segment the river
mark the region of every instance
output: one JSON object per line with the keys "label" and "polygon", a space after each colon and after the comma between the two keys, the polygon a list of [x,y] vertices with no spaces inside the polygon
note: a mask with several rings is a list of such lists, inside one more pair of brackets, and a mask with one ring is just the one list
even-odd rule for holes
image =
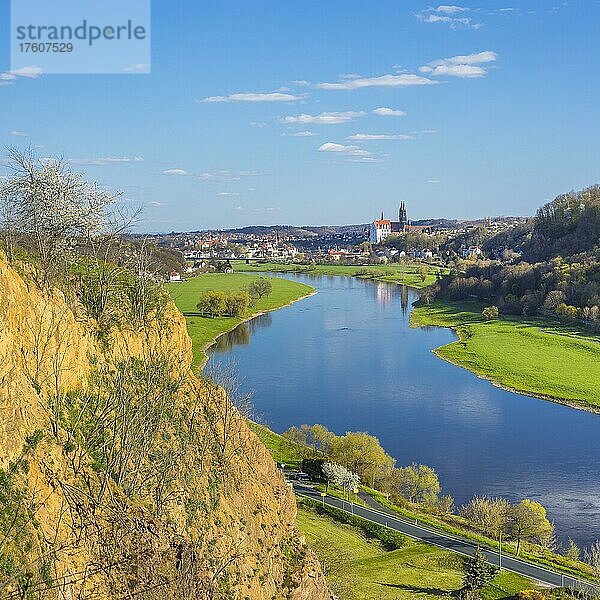
{"label": "river", "polygon": [[319,293],[280,310],[257,318],[220,338],[211,351],[211,362],[234,363],[244,390],[251,391],[258,416],[275,431],[282,432],[293,425],[320,423],[339,435],[349,431],[366,431],[378,437],[386,450],[402,466],[416,461],[436,468],[444,493],[452,494],[458,506],[466,502],[475,494],[506,497],[513,502],[528,497],[544,504],[562,542],[569,537],[585,547],[600,537],[600,416],[503,390],[435,356],[430,350],[457,339],[450,330],[442,328],[409,328],[411,305],[418,295],[407,287],[352,278],[285,274],[286,278],[311,284]]}

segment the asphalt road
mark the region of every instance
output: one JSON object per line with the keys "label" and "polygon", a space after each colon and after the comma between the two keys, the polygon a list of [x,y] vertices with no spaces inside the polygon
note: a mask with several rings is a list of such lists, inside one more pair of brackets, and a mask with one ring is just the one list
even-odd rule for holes
{"label": "asphalt road", "polygon": [[[323,498],[318,490],[307,484],[293,482],[294,490],[298,495],[305,496],[326,504],[352,513],[375,523],[386,526],[419,541],[467,556],[473,556],[476,550],[477,545],[467,540],[462,539],[422,526],[398,516],[338,499],[332,496],[327,495]],[[576,579],[515,558],[504,554],[500,557],[497,550],[490,550],[482,547],[481,549],[489,563],[499,565],[501,559],[501,567],[537,581],[543,584],[553,587],[569,587],[579,590],[599,594],[600,588]]]}

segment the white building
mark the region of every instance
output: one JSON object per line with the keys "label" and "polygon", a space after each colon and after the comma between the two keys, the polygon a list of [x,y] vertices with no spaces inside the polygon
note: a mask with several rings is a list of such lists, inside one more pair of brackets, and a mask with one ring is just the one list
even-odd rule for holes
{"label": "white building", "polygon": [[379,244],[389,236],[392,232],[392,228],[391,221],[383,218],[383,214],[381,219],[373,221],[370,225],[369,230],[369,241],[373,244]]}
{"label": "white building", "polygon": [[462,258],[467,259],[475,259],[479,258],[482,253],[481,247],[477,246],[471,246],[468,248],[461,248],[461,254]]}

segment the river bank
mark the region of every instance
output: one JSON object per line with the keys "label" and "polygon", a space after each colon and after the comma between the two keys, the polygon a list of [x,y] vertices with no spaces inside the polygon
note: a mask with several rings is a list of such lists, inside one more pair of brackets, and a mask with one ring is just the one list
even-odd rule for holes
{"label": "river bank", "polygon": [[437,327],[410,328],[409,321],[417,295],[413,289],[350,277],[320,277],[291,273],[285,277],[314,286],[320,293],[283,311],[277,311],[241,336],[239,330],[222,338],[222,349],[214,357],[215,362],[234,363],[244,379],[243,390],[252,393],[256,413],[275,431],[286,431],[291,425],[321,423],[340,436],[346,431],[366,431],[377,436],[390,454],[403,464],[422,463],[435,467],[445,492],[454,496],[457,505],[467,503],[473,494],[508,497],[512,503],[524,498],[541,499],[555,523],[559,540],[573,539],[583,548],[598,539],[600,466],[595,459],[600,451],[600,420],[586,412],[504,390],[434,355],[432,351],[457,340],[449,328]]}
{"label": "river bank", "polygon": [[474,303],[436,302],[430,305],[418,306],[411,312],[410,327],[448,327],[456,333],[458,340],[433,350],[435,356],[466,369],[504,389],[595,413],[600,413],[600,390],[596,384],[600,379],[600,341],[597,336],[547,319],[506,317],[485,322],[481,314],[482,306]]}
{"label": "river bank", "polygon": [[234,265],[237,272],[258,272],[289,273],[313,275],[356,277],[362,279],[380,281],[405,285],[418,289],[434,284],[439,273],[445,274],[447,270],[443,268],[422,263],[397,263],[366,265],[319,264],[311,265],[279,263],[242,263]]}
{"label": "river bank", "polygon": [[316,293],[315,288],[306,284],[275,277],[268,278],[272,285],[272,292],[267,296],[261,297],[244,317],[222,317],[210,318],[201,316],[197,313],[196,305],[201,295],[209,290],[230,292],[245,290],[259,276],[247,274],[208,273],[200,275],[181,282],[167,284],[167,289],[177,307],[185,315],[188,333],[191,339],[195,366],[203,367],[207,359],[207,349],[211,346],[222,336],[230,332],[241,324],[261,315],[290,305]]}

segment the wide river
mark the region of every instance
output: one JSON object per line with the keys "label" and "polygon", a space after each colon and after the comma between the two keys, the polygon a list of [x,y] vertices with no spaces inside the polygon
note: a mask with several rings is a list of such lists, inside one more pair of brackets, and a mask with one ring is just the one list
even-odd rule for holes
{"label": "wide river", "polygon": [[409,316],[416,292],[396,285],[351,278],[285,274],[286,278],[307,283],[318,289],[317,294],[278,311],[254,319],[221,338],[213,348],[211,361],[234,363],[244,390],[252,391],[255,408],[262,420],[279,433],[294,425],[321,423],[338,435],[350,431],[366,431],[378,437],[385,448],[401,466],[416,462],[433,466],[439,475],[443,493],[452,494],[459,506],[475,494],[506,497],[512,501],[530,497],[544,504],[561,540],[571,537],[583,547],[600,538],[600,416],[500,389],[468,372],[438,358],[430,351],[457,338],[449,329],[438,328],[410,329]]}

